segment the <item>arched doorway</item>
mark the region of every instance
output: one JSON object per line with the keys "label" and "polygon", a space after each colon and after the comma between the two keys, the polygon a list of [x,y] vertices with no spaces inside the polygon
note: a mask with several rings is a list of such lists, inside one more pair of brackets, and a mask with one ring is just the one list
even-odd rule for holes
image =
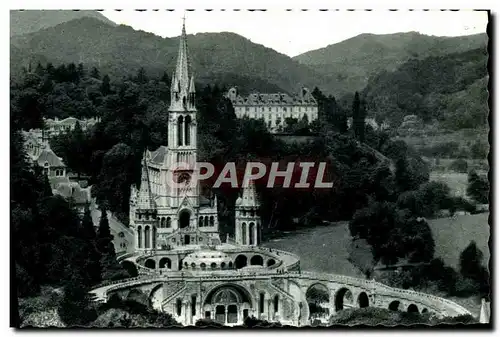
{"label": "arched doorway", "polygon": [[407,312],[412,313],[419,313],[418,307],[414,304],[410,304],[408,307]]}
{"label": "arched doorway", "polygon": [[426,308],[425,307],[422,311],[422,313],[428,313],[428,309]]}
{"label": "arched doorway", "polygon": [[398,301],[392,301],[389,305],[388,309],[392,311],[397,311],[399,310],[400,302]]}
{"label": "arched doorway", "polygon": [[212,290],[207,296],[204,302],[204,317],[212,317],[218,323],[226,325],[232,325],[241,324],[243,321],[246,309],[246,314],[252,307],[251,297],[247,290],[238,285],[230,284],[226,284],[218,287]]}
{"label": "arched doorway", "polygon": [[185,211],[187,210],[183,211],[182,211],[179,218],[179,227],[181,228],[185,228],[189,227],[190,221],[190,215],[189,211]]}
{"label": "arched doorway", "polygon": [[234,264],[236,269],[240,269],[246,266],[247,266],[247,257],[244,255],[238,255],[235,260],[235,262]]}
{"label": "arched doorway", "polygon": [[275,265],[276,263],[277,262],[273,259],[269,259],[267,262],[267,266],[269,267]]}
{"label": "arched doorway", "polygon": [[366,293],[365,292],[361,292],[358,297],[358,304],[360,308],[364,308],[369,306],[369,299]]}
{"label": "arched doorway", "polygon": [[171,260],[169,258],[165,257],[161,259],[160,258],[159,267],[160,268],[166,268],[171,269]]}
{"label": "arched doorway", "polygon": [[263,266],[263,260],[262,256],[258,255],[256,255],[251,258],[250,263],[252,265],[258,265]]}
{"label": "arched doorway", "polygon": [[353,296],[350,290],[346,288],[342,288],[336,293],[335,298],[335,310],[338,311],[342,310],[346,307],[352,307]]}
{"label": "arched doorway", "polygon": [[149,260],[146,260],[145,265],[146,267],[151,269],[155,269],[156,265],[156,264],[155,260],[151,259],[147,259]]}
{"label": "arched doorway", "polygon": [[309,318],[318,318],[326,316],[329,316],[330,299],[329,290],[324,284],[317,283],[312,285],[307,289],[306,294],[306,300],[308,304],[309,310]]}

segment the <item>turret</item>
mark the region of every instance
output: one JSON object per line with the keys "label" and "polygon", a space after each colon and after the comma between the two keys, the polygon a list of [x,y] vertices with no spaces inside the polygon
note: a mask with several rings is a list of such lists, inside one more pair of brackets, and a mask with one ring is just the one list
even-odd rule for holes
{"label": "turret", "polygon": [[250,181],[249,186],[244,188],[241,196],[236,200],[235,209],[235,235],[237,244],[255,246],[259,245],[261,240],[261,222],[259,212],[260,205],[253,181]]}

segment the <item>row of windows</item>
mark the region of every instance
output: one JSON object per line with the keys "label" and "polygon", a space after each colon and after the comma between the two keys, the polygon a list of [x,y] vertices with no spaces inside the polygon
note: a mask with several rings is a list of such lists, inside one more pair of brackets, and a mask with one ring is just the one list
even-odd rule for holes
{"label": "row of windows", "polygon": [[[198,226],[201,227],[214,227],[215,225],[215,220],[214,216],[200,216],[199,219]],[[162,228],[170,228],[172,227],[171,222],[172,224],[171,217],[158,217],[159,223],[159,227]],[[140,213],[138,213],[138,219],[142,219],[144,216],[144,219],[149,221],[153,217],[147,214],[143,215]]]}
{"label": "row of windows", "polygon": [[[314,109],[317,107],[290,107],[288,110],[287,107],[274,107],[274,111],[278,112],[278,111],[282,110],[284,112],[290,111],[291,112],[302,112],[315,111]],[[259,111],[264,112],[266,111],[265,107],[245,107],[245,111],[248,112],[252,111],[257,112]],[[268,106],[267,111],[272,113],[273,109],[273,108]],[[236,108],[237,111],[244,108]]]}
{"label": "row of windows", "polygon": [[199,218],[198,227],[214,227],[215,225],[215,221],[214,216],[200,216]]}

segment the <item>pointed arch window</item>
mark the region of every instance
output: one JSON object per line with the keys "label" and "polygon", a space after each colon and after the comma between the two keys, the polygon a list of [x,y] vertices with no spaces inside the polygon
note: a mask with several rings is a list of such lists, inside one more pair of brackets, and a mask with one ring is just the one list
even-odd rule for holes
{"label": "pointed arch window", "polygon": [[178,146],[182,146],[183,144],[183,124],[184,120],[183,116],[179,116],[177,123],[177,130],[178,142]]}
{"label": "pointed arch window", "polygon": [[190,116],[186,116],[185,121],[184,128],[185,134],[184,141],[185,145],[190,145],[191,135],[191,127],[192,121]]}

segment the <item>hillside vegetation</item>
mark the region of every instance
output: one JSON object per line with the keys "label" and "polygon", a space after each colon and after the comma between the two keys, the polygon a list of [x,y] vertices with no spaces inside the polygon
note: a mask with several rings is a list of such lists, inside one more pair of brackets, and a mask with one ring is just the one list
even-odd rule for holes
{"label": "hillside vegetation", "polygon": [[[29,54],[39,54],[55,65],[63,63],[83,63],[88,66],[98,66],[101,71],[115,78],[135,74],[140,67],[144,67],[149,76],[160,76],[165,70],[169,75],[173,72],[179,44],[178,38],[164,38],[123,25],[114,26],[94,18],[85,17],[11,39],[11,45],[15,47],[16,57],[11,54],[14,70],[18,71],[29,63]],[[202,84],[216,84],[228,86],[238,85],[242,91],[255,90],[297,92],[302,86],[332,89],[335,83],[333,79],[321,75],[286,56],[233,33],[203,33],[188,36],[191,63],[197,79]],[[24,57],[19,51],[30,51]]]}
{"label": "hillside vegetation", "polygon": [[362,34],[347,40],[319,49],[307,52],[293,58],[297,61],[309,66],[318,72],[333,77],[337,82],[338,91],[333,93],[339,96],[356,91],[362,90],[368,83],[369,78],[384,70],[393,71],[410,59],[421,59],[431,56],[441,56],[473,49],[487,47],[487,34],[481,34],[458,37],[440,37],[423,35],[415,32],[382,35],[368,34]]}
{"label": "hillside vegetation", "polygon": [[111,25],[115,25],[115,23],[108,19],[99,12],[90,10],[10,10],[10,36],[21,35],[38,31],[38,30],[50,27],[79,18],[88,17],[97,19]]}
{"label": "hillside vegetation", "polygon": [[441,126],[445,126],[451,129],[473,128],[486,126],[488,113],[487,68],[488,55],[485,47],[460,53],[443,56],[431,57],[421,60],[410,60],[394,71],[385,71],[372,78],[363,92],[370,112],[379,120],[388,119],[391,125],[398,127],[406,115],[415,115],[425,123],[435,120],[439,121]]}

